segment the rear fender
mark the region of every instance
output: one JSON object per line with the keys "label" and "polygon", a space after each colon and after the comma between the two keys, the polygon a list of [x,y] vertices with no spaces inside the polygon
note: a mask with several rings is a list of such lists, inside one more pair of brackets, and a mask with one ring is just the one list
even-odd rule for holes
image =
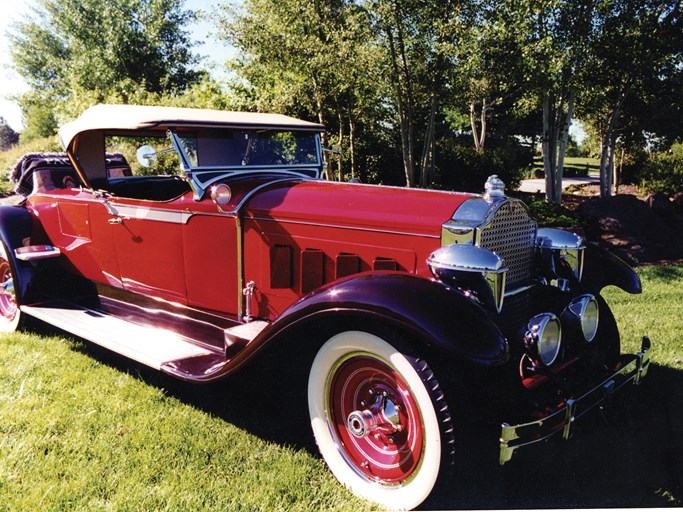
{"label": "rear fender", "polygon": [[17,260],[14,251],[15,249],[23,246],[23,240],[31,236],[33,229],[33,218],[29,211],[23,208],[15,206],[0,206],[0,237],[6,248],[8,258],[11,262],[16,275],[14,277],[14,287],[17,298],[20,303],[23,303],[27,295],[34,271],[33,267]]}
{"label": "rear fender", "polygon": [[608,251],[593,244],[587,244],[586,251],[583,276],[582,282],[587,283],[592,287],[599,291],[606,286],[613,285],[631,294],[639,294],[642,290],[640,279],[636,273],[627,263]]}
{"label": "rear fender", "polygon": [[394,327],[410,334],[417,342],[443,353],[461,357],[481,364],[492,365],[508,361],[508,346],[505,338],[497,327],[480,307],[461,293],[435,280],[425,279],[411,274],[388,272],[359,274],[327,285],[311,293],[292,306],[276,319],[263,334],[270,339],[293,327],[318,320],[325,321],[351,316],[376,321],[386,326]]}

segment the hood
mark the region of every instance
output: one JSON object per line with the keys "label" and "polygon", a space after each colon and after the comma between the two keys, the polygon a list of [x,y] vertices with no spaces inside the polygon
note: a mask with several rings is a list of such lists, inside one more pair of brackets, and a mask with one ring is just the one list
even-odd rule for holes
{"label": "hood", "polygon": [[440,237],[442,225],[449,220],[460,205],[475,195],[431,190],[320,181],[306,181],[295,184],[276,185],[253,195],[244,211],[247,217],[355,228]]}

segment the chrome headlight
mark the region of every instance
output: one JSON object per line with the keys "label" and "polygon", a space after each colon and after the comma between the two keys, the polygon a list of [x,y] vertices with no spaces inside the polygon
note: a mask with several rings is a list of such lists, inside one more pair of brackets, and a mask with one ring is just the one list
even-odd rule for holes
{"label": "chrome headlight", "polygon": [[528,329],[525,338],[525,343],[532,358],[547,366],[553,365],[558,356],[560,351],[561,345],[562,332],[560,320],[552,313],[543,313],[532,317],[528,324]]}
{"label": "chrome headlight", "polygon": [[477,246],[453,244],[439,248],[432,253],[427,260],[427,264],[435,277],[449,286],[471,290],[482,303],[494,307],[497,312],[501,312],[504,296],[507,267],[505,267],[502,258],[491,251]]}
{"label": "chrome headlight", "polygon": [[[543,258],[546,273],[556,276],[562,277],[562,270],[556,267],[563,262],[568,266],[576,279],[580,281],[582,277],[584,256],[584,252],[586,245],[583,237],[574,233],[553,228],[539,228],[537,232],[536,246],[540,251],[542,256],[550,256]],[[557,262],[555,258],[560,258]]]}
{"label": "chrome headlight", "polygon": [[584,339],[588,342],[593,341],[597,332],[599,323],[599,308],[598,303],[593,295],[587,294],[576,298],[570,303],[567,309],[572,317],[578,320]]}

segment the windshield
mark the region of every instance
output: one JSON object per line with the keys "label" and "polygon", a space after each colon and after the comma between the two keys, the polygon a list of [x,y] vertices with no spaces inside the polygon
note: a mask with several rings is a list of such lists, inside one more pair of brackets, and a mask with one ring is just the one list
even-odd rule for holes
{"label": "windshield", "polygon": [[258,166],[256,167],[285,166],[319,166],[320,158],[317,133],[274,130],[204,130],[196,133],[177,133],[180,144],[192,168],[196,169]]}

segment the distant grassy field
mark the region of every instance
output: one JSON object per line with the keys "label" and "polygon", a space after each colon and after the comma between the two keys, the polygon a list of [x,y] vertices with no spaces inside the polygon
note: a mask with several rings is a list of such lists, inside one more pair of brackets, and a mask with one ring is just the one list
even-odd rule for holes
{"label": "distant grassy field", "polygon": [[[566,157],[564,164],[564,176],[599,176],[600,166],[600,162],[598,158],[575,157]],[[542,156],[535,156],[533,166],[533,175],[539,175],[542,177],[544,172]]]}
{"label": "distant grassy field", "polygon": [[[317,455],[308,430],[303,396],[293,396],[286,382],[278,382],[275,362],[268,361],[226,382],[215,385],[197,386],[178,382],[61,333],[51,333],[42,328],[35,332],[0,336],[0,511],[73,510],[250,510],[370,510],[372,506],[351,497],[333,478]],[[501,468],[493,460],[476,463],[426,505],[438,509],[468,508],[623,507],[683,505],[683,342],[683,266],[642,268],[644,294],[633,296],[612,288],[605,290],[622,330],[624,348],[637,351],[642,334],[649,334],[655,345],[654,363],[644,385],[612,398],[607,407],[582,421],[573,440],[534,448]]]}

